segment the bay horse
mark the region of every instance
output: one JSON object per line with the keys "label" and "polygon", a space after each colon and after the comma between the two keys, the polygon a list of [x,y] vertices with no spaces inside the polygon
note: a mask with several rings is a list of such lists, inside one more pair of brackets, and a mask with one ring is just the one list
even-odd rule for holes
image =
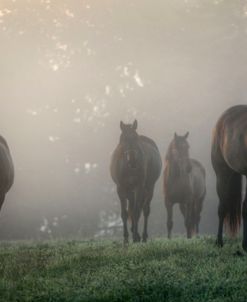
{"label": "bay horse", "polygon": [[8,145],[5,139],[0,135],[0,211],[4,202],[6,193],[8,192],[13,184],[14,180],[14,167],[12,159]]}
{"label": "bay horse", "polygon": [[173,205],[178,203],[181,211],[184,217],[185,225],[187,233],[187,238],[191,238],[193,231],[199,232],[200,215],[202,210],[203,203],[206,193],[206,188],[205,179],[206,175],[205,170],[201,163],[196,160],[189,157],[189,145],[187,140],[189,133],[187,132],[184,136],[180,136],[175,133],[174,137],[169,146],[165,157],[164,180],[164,199],[167,212],[167,220],[168,238],[171,238],[171,233],[173,225]]}
{"label": "bay horse", "polygon": [[224,222],[232,235],[236,235],[241,223],[241,213],[242,211],[243,223],[243,240],[242,245],[244,250],[247,251],[247,190],[242,206],[242,175],[246,177],[247,175],[247,105],[238,105],[232,107],[225,111],[219,119],[213,132],[213,136],[211,154],[212,165],[216,174],[217,183],[216,186],[219,199],[218,213],[219,221],[217,238],[216,242],[219,246],[223,246],[223,226]]}
{"label": "bay horse", "polygon": [[153,195],[155,184],[161,173],[162,162],[160,154],[157,146],[153,140],[137,133],[137,119],[131,124],[124,124],[121,120],[120,125],[121,133],[119,143],[112,155],[110,169],[111,176],[117,187],[117,192],[121,205],[121,216],[123,223],[123,229],[124,243],[128,243],[128,236],[129,238],[127,223],[129,217],[132,224],[131,229],[133,238],[133,242],[139,242],[141,238],[138,232],[138,223],[142,210],[144,217],[144,227],[141,241],[146,242],[148,235],[147,233],[148,219],[150,212],[150,205]]}

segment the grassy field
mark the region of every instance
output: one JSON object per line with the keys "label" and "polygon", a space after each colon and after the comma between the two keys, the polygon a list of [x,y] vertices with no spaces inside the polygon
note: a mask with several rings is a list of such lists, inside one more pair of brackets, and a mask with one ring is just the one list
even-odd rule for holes
{"label": "grassy field", "polygon": [[123,248],[121,241],[89,241],[85,242],[79,241],[54,241],[40,244],[34,243],[0,243],[0,301],[36,301],[164,301],[181,301],[185,302],[200,301],[235,301],[247,302],[247,255],[240,256],[237,252],[240,248],[240,240],[228,241],[222,250],[214,246],[214,238],[204,237],[202,238],[189,240],[178,238],[169,241],[165,239],[158,239],[145,244],[130,244],[128,248]]}

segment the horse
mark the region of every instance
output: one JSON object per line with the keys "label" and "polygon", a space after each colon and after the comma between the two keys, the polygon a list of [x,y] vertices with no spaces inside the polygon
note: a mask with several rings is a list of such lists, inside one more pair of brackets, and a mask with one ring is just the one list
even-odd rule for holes
{"label": "horse", "polygon": [[4,202],[6,193],[9,191],[13,184],[14,180],[14,167],[12,159],[8,145],[5,139],[1,136],[0,137],[0,211]]}
{"label": "horse", "polygon": [[191,238],[194,231],[198,234],[199,232],[199,226],[203,204],[206,193],[206,186],[205,181],[206,175],[205,170],[201,163],[198,161],[189,157],[189,145],[187,139],[189,135],[188,131],[184,136],[180,136],[175,133],[173,139],[168,148],[165,159],[165,165],[163,178],[164,180],[163,186],[164,190],[164,199],[167,212],[167,223],[168,237],[170,240],[173,223],[173,205],[178,203],[181,211],[184,217],[185,225],[187,233],[187,238]]}
{"label": "horse", "polygon": [[131,124],[124,124],[121,120],[120,125],[121,133],[119,143],[114,151],[111,159],[110,170],[111,176],[117,188],[117,192],[121,205],[121,216],[123,223],[123,230],[124,244],[128,243],[128,225],[127,227],[128,217],[131,221],[131,227],[133,242],[140,242],[141,238],[138,232],[138,224],[141,213],[143,210],[144,222],[144,227],[141,241],[146,242],[148,237],[147,229],[148,225],[148,219],[150,212],[150,204],[153,197],[155,184],[160,175],[162,167],[162,162],[159,150],[155,142],[147,136],[139,135],[137,132],[137,119]]}
{"label": "horse", "polygon": [[216,174],[216,187],[219,200],[218,211],[218,215],[219,221],[217,238],[216,242],[218,246],[223,247],[223,225],[225,224],[229,232],[234,235],[238,232],[241,222],[241,213],[242,211],[243,225],[243,236],[242,247],[247,253],[247,190],[243,201],[242,194],[242,176],[247,176],[247,105],[236,105],[226,110],[221,116],[217,122],[213,132],[212,146],[211,151],[211,158],[213,167]]}

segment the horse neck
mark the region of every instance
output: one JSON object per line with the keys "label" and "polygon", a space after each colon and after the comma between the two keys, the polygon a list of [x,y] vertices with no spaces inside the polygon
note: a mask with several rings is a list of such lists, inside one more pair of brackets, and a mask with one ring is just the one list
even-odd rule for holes
{"label": "horse neck", "polygon": [[182,177],[181,178],[189,177],[189,173],[187,169],[188,165],[190,162],[190,157],[182,159],[180,162],[178,160],[174,160],[173,158],[169,160],[167,160],[168,168],[168,177],[171,179],[178,178]]}
{"label": "horse neck", "polygon": [[[142,164],[144,159],[142,149],[140,142],[140,140],[138,140],[137,144],[136,142],[135,148],[138,152],[138,158],[139,168]],[[125,148],[123,143],[120,142],[120,146],[122,155],[124,157]]]}

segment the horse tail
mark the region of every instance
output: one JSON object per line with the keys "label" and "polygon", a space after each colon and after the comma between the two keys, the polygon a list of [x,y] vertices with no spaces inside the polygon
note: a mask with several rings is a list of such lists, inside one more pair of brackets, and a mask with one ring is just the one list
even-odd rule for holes
{"label": "horse tail", "polygon": [[241,221],[241,214],[242,192],[242,176],[239,174],[233,174],[230,181],[231,184],[229,189],[230,189],[228,201],[226,205],[226,217],[224,222],[227,228],[227,231],[233,236],[237,233],[240,227]]}

